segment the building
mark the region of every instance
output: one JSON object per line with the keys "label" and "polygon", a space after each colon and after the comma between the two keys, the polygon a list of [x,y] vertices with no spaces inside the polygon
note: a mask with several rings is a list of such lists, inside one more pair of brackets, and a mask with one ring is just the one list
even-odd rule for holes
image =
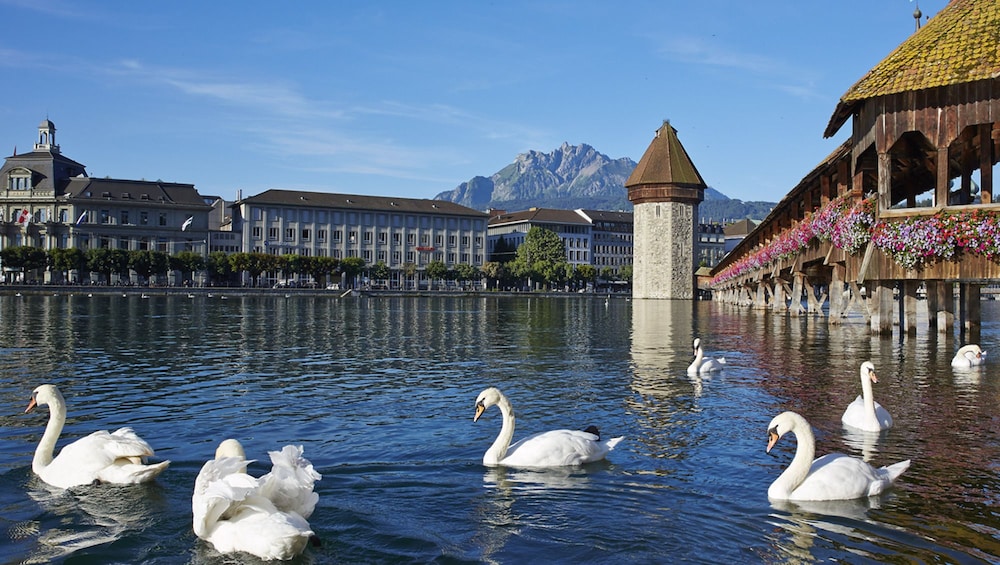
{"label": "building", "polygon": [[[632,265],[632,213],[579,209],[571,210],[540,208],[532,208],[528,210],[509,213],[502,211],[490,211],[487,240],[487,252],[490,260],[499,261],[511,260],[532,227],[539,227],[556,233],[563,243],[566,253],[566,262],[575,266],[592,265],[600,272],[607,268],[617,276],[625,266]],[[502,239],[501,253],[511,254],[506,257],[498,257],[497,250]]]}
{"label": "building", "polygon": [[703,199],[704,190],[707,186],[677,138],[676,132],[668,122],[664,122],[626,183],[629,199],[634,205],[634,236],[633,293],[634,298],[681,299],[693,299],[695,284],[695,234],[698,215],[698,206]]}
{"label": "building", "polygon": [[233,205],[231,230],[240,235],[242,251],[281,255],[290,254],[337,258],[360,257],[368,267],[382,262],[392,271],[387,285],[395,289],[420,288],[421,273],[431,261],[443,262],[450,269],[463,263],[481,269],[485,259],[487,214],[448,201],[310,192],[272,189],[251,197],[241,198]]}
{"label": "building", "polygon": [[83,165],[63,155],[56,141],[56,126],[46,118],[38,127],[38,137],[31,152],[8,156],[0,171],[0,247],[29,246],[49,250],[58,248],[143,250],[160,251],[170,254],[185,250],[207,254],[209,213],[214,206],[196,191],[194,185],[156,181],[139,181],[89,177]]}
{"label": "building", "polygon": [[726,251],[725,246],[725,227],[720,223],[699,223],[697,227],[697,238],[695,250],[696,268],[707,267],[713,267],[720,262],[725,255]]}

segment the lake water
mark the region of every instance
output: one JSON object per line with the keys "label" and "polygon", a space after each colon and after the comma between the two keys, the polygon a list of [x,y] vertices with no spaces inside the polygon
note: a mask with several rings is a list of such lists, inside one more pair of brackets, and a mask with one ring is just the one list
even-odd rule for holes
{"label": "lake water", "polygon": [[[323,544],[306,550],[299,563],[797,563],[814,561],[961,563],[1000,562],[1000,373],[1000,302],[983,302],[981,343],[991,354],[986,368],[956,372],[949,363],[960,342],[957,334],[883,338],[869,336],[860,317],[831,328],[823,318],[756,312],[715,303],[567,297],[304,297],[64,296],[0,296],[0,489],[0,563],[243,563],[250,559],[220,556],[192,533],[190,501],[195,476],[223,438],[238,438],[251,458],[267,461],[267,451],[298,443],[323,477],[317,486],[321,501],[310,522]],[[22,414],[35,385],[57,383],[67,399],[70,416],[59,445],[96,430],[132,425],[172,466],[152,484],[126,487],[100,486],[53,492],[33,476],[29,464],[47,418],[47,408]],[[876,499],[803,506],[768,502],[766,488],[790,461],[796,444],[789,435],[766,455],[766,425],[775,414],[790,408],[809,418],[817,436],[817,452],[846,451],[879,465],[913,459],[896,488]],[[475,424],[472,420],[476,395],[491,384],[506,392],[517,413],[516,439],[551,428],[599,426],[604,436],[626,436],[605,463],[543,472],[485,468],[480,459],[499,431],[501,414],[493,407]],[[858,438],[842,429],[839,416],[859,392],[858,367],[865,359],[874,361],[880,378],[874,396],[895,416],[895,428],[874,438]],[[712,377],[690,378],[686,373],[693,336],[700,336],[707,354],[726,357],[728,368]],[[253,474],[267,472],[262,462],[250,466]]]}

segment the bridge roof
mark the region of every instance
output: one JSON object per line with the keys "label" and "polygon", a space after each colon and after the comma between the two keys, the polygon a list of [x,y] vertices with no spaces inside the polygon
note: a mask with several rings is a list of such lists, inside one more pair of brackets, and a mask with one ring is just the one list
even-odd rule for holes
{"label": "bridge roof", "polygon": [[877,97],[996,78],[1000,75],[1000,3],[996,0],[952,0],[949,4],[852,86],[842,97],[824,133],[824,138],[833,136],[863,101]]}

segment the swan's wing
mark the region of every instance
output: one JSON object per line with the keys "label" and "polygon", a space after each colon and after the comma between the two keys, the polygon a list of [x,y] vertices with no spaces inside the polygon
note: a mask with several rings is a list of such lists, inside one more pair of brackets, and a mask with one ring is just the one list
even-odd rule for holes
{"label": "swan's wing", "polygon": [[505,457],[500,463],[504,465],[527,467],[542,467],[580,465],[602,459],[610,449],[609,445],[612,441],[616,444],[621,439],[617,438],[601,443],[594,434],[583,431],[562,429],[541,433],[524,439],[510,446]]}
{"label": "swan's wing", "polygon": [[209,460],[203,466],[196,479],[192,498],[193,528],[196,534],[203,538],[211,532],[224,515],[231,514],[238,505],[257,485],[257,481],[242,471],[249,461],[234,457]]}
{"label": "swan's wing", "polygon": [[261,477],[261,495],[270,499],[278,510],[285,511],[292,511],[306,518],[311,515],[320,497],[313,490],[315,482],[321,479],[321,475],[315,471],[310,461],[303,456],[303,446],[286,445],[281,451],[270,451],[269,455],[273,465],[271,472]]}
{"label": "swan's wing", "polygon": [[860,459],[836,452],[822,456],[814,461],[806,478],[790,495],[790,500],[843,500],[877,495],[889,487],[905,468],[895,471],[899,467],[893,466],[894,471],[890,472],[887,467],[876,469]]}
{"label": "swan's wing", "polygon": [[266,509],[270,504],[265,501],[259,505],[248,501],[231,519],[220,522],[206,539],[221,553],[246,552],[265,560],[286,560],[291,559],[303,551],[313,533],[307,521],[295,513],[285,513]]}
{"label": "swan's wing", "polygon": [[58,454],[39,474],[45,482],[61,488],[65,488],[96,482],[133,483],[151,479],[166,466],[162,463],[151,469],[142,464],[145,458],[153,453],[149,445],[126,427],[113,433],[101,430],[94,432],[63,447]]}

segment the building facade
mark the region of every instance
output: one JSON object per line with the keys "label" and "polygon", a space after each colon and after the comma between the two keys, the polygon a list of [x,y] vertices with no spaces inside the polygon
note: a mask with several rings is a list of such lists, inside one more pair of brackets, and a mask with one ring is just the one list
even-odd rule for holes
{"label": "building facade", "polygon": [[0,173],[0,247],[29,246],[47,250],[59,248],[145,250],[166,252],[191,251],[207,254],[209,213],[214,206],[196,191],[194,185],[156,181],[138,181],[88,177],[85,166],[63,155],[56,141],[56,126],[46,118],[38,127],[38,136],[31,152],[7,156]]}
{"label": "building facade", "polygon": [[233,205],[232,231],[240,234],[243,251],[280,255],[291,254],[337,258],[360,257],[368,267],[382,262],[392,271],[387,283],[390,288],[407,289],[419,288],[422,273],[430,262],[439,261],[451,269],[463,263],[480,269],[485,261],[487,214],[448,201],[309,192],[271,189],[258,195],[240,199]]}

